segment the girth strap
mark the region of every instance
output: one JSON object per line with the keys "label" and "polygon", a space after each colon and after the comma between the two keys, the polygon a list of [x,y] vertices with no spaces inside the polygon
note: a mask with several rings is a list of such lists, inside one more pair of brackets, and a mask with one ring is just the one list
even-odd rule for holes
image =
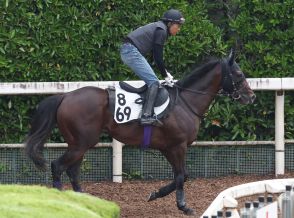
{"label": "girth strap", "polygon": [[151,141],[152,131],[152,127],[153,129],[152,125],[147,125],[145,126],[144,127],[144,131],[143,142],[141,146],[142,149],[147,149],[149,146]]}

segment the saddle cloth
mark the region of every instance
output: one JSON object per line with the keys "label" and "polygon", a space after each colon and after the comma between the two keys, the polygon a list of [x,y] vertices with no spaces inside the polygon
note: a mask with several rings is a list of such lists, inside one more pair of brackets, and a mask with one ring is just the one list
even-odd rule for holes
{"label": "saddle cloth", "polygon": [[[141,116],[144,100],[141,94],[128,92],[123,89],[118,85],[114,86],[116,87],[108,88],[107,90],[109,94],[109,105],[110,109],[114,116],[115,121],[118,123],[125,123],[138,120]],[[154,107],[154,112],[158,119],[162,118],[165,114],[165,112],[170,102],[170,98],[168,97],[166,101],[162,104]]]}

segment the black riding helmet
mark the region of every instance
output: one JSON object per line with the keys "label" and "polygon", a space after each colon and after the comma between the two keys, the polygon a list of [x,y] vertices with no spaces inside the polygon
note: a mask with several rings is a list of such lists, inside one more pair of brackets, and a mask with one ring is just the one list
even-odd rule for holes
{"label": "black riding helmet", "polygon": [[171,9],[167,11],[166,11],[161,19],[162,21],[166,22],[170,22],[175,23],[182,24],[186,21],[185,20],[182,14],[179,10]]}

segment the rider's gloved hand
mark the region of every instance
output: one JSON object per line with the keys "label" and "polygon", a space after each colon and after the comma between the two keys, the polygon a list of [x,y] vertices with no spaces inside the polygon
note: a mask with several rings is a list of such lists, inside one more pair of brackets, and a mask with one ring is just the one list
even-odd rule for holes
{"label": "rider's gloved hand", "polygon": [[170,87],[173,87],[174,83],[173,76],[168,72],[166,72],[167,76],[165,78],[166,85]]}

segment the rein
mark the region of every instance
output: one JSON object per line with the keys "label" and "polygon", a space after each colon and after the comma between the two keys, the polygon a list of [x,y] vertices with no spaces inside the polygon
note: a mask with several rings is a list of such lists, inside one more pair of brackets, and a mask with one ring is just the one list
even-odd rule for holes
{"label": "rein", "polygon": [[196,94],[207,95],[213,96],[218,95],[227,96],[231,96],[231,94],[225,93],[222,91],[222,89],[217,93],[206,92],[195,89],[183,88],[185,87],[179,86],[179,85],[175,83],[174,86],[175,87],[181,90],[191,92]]}
{"label": "rein", "polygon": [[197,112],[194,111],[194,110],[184,98],[180,95],[178,95],[181,100],[183,101],[186,106],[193,114],[197,116],[201,119],[202,119],[206,116],[201,115]]}
{"label": "rein", "polygon": [[[226,96],[231,97],[236,100],[240,98],[239,94],[238,97],[234,97],[236,93],[237,93],[244,88],[245,88],[244,85],[238,90],[235,82],[233,79],[233,77],[231,71],[228,72],[227,67],[222,66],[222,73],[224,74],[222,77],[221,88],[218,93],[212,93],[199,90],[195,89],[191,89],[182,87],[175,83],[173,86],[181,90],[188,91],[192,93],[205,95],[216,96]],[[231,80],[231,84],[233,88],[233,89],[229,91],[225,91],[224,87],[229,78]],[[223,73],[224,72],[226,73]]]}
{"label": "rein", "polygon": [[[199,90],[195,89],[191,89],[182,87],[175,83],[173,86],[178,90],[182,90],[190,92],[196,94],[206,95],[215,96],[227,96],[232,98],[235,100],[239,99],[241,97],[239,93],[245,86],[244,85],[238,90],[235,82],[233,79],[233,77],[231,71],[227,69],[227,66],[224,66],[224,63],[222,63],[223,67],[222,68],[222,72],[223,74],[221,84],[221,88],[218,93],[212,93]],[[179,95],[177,91],[177,97],[179,97],[190,111],[195,115],[202,119],[206,117],[202,115],[201,115],[193,109],[187,101],[180,95]],[[231,80],[232,90],[226,91],[224,86],[225,86],[229,78]]]}
{"label": "rein", "polygon": [[[220,89],[218,93],[215,94],[215,93],[206,92],[194,89],[185,88],[180,86],[176,84],[172,85],[176,88],[181,90],[190,92],[196,94],[208,95],[213,96],[224,96],[233,97],[234,93],[225,92],[223,89]],[[245,88],[246,87],[242,87],[241,89]],[[236,92],[238,91],[236,90],[235,90]],[[236,99],[235,97],[234,99]]]}
{"label": "rein", "polygon": [[209,93],[211,92],[206,92],[198,90],[186,88],[180,86],[175,83],[173,86],[181,90],[188,91],[192,93],[206,95],[214,96],[219,94]]}

